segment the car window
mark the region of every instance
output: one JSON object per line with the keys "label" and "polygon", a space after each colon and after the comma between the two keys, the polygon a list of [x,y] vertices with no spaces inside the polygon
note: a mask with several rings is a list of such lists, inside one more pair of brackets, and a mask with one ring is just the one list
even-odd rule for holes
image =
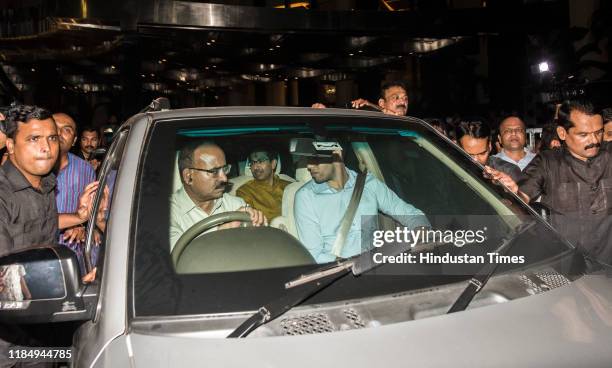
{"label": "car window", "polygon": [[87,228],[87,239],[86,246],[90,251],[91,258],[86,261],[90,263],[92,268],[97,267],[97,280],[101,279],[103,271],[104,250],[106,246],[107,242],[106,236],[108,232],[108,226],[110,219],[109,215],[113,202],[113,197],[118,170],[126,143],[129,133],[129,129],[125,129],[118,132],[114,140],[102,165],[99,177],[100,185],[95,199],[93,211],[93,221],[90,221]]}
{"label": "car window", "polygon": [[[173,183],[178,163],[175,154],[192,143],[213,142],[224,151],[227,163],[244,161],[251,150],[261,146],[273,147],[284,159],[283,168],[298,180],[284,189],[282,221],[300,216],[294,194],[309,183],[310,177],[305,159],[289,153],[296,138],[336,142],[341,145],[344,164],[352,176],[365,169],[369,172],[364,196],[377,203],[372,213],[353,219],[361,222],[361,238],[352,238],[344,247],[354,249],[353,255],[373,248],[375,231],[394,232],[410,220],[407,213],[388,213],[390,209],[405,209],[411,206],[423,212],[432,232],[433,242],[441,243],[434,253],[486,258],[518,225],[534,220],[533,214],[513,196],[484,179],[480,170],[464,153],[423,125],[415,122],[401,124],[387,119],[363,118],[265,116],[261,117],[202,118],[183,122],[159,121],[151,128],[138,189],[138,211],[133,264],[135,316],[223,313],[253,310],[284,293],[284,283],[327,262],[326,258],[317,258],[308,246],[307,239],[283,226],[247,228],[219,229],[214,226],[188,243],[184,249],[186,256],[173,259],[173,226],[177,193],[183,190],[179,215],[188,217],[192,210],[198,212],[197,196],[183,188],[173,192]],[[371,274],[355,279],[348,279],[321,292],[310,302],[317,303],[367,297],[441,285],[465,279],[478,270],[478,266],[452,268],[441,264],[416,265],[384,265]],[[500,265],[498,273],[537,263],[572,250],[546,224],[538,222],[537,230],[523,234],[520,244],[509,256],[525,256],[525,263]],[[309,205],[318,205],[325,222],[317,224],[321,239],[333,238],[337,233],[331,223],[339,223],[344,213],[329,202],[313,200]],[[468,231],[484,233],[478,246],[456,240],[459,234],[464,238]],[[181,236],[191,230],[196,219],[184,224]],[[228,179],[239,174],[228,169]],[[313,190],[333,190],[322,187]]]}

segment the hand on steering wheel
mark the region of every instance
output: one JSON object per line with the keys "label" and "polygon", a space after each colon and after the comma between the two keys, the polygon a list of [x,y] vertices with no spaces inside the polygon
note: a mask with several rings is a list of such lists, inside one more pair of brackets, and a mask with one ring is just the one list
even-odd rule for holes
{"label": "hand on steering wheel", "polygon": [[182,253],[193,240],[210,229],[211,229],[222,224],[236,222],[240,223],[242,222],[253,223],[252,219],[255,218],[262,223],[267,225],[267,221],[264,215],[259,211],[249,207],[243,207],[241,211],[237,211],[225,212],[210,216],[200,221],[184,232],[176,243],[171,252],[172,262],[176,266]]}
{"label": "hand on steering wheel", "polygon": [[[250,215],[251,224],[256,227],[261,226],[267,226],[268,224],[267,218],[263,214],[262,212],[251,207],[247,204],[246,206],[241,207],[236,211],[245,212]],[[234,221],[232,222],[226,223],[218,227],[219,230],[239,227],[244,222],[238,221]]]}
{"label": "hand on steering wheel", "polygon": [[238,211],[242,211],[246,212],[250,215],[251,221],[253,226],[266,226],[268,225],[268,221],[264,214],[259,210],[255,209],[251,207],[247,204],[247,205],[238,209]]}

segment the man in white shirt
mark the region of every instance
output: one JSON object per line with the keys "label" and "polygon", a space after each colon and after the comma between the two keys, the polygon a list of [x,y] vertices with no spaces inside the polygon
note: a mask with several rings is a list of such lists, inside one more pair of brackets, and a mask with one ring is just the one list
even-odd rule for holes
{"label": "man in white shirt", "polygon": [[[172,249],[183,233],[196,223],[212,215],[230,211],[243,211],[249,213],[254,226],[267,225],[267,220],[261,211],[248,207],[241,198],[225,193],[228,182],[227,175],[232,167],[226,161],[224,152],[219,146],[211,142],[190,143],[182,149],[179,154],[178,164],[183,187],[172,194],[170,201],[170,243]],[[239,226],[240,222],[233,222],[219,226],[218,229],[230,228]]]}
{"label": "man in white shirt", "polygon": [[499,126],[499,134],[498,138],[502,145],[502,149],[496,156],[493,156],[518,166],[522,172],[535,156],[536,155],[526,148],[526,130],[524,122],[519,118],[515,116],[511,116],[504,119]]}

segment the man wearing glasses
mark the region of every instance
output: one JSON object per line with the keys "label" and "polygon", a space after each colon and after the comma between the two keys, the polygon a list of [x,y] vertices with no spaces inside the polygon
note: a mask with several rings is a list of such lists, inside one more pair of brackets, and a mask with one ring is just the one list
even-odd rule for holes
{"label": "man wearing glasses", "polygon": [[535,156],[535,154],[529,151],[526,147],[526,136],[525,125],[521,119],[515,116],[511,116],[503,119],[499,126],[499,139],[502,145],[502,151],[493,156],[518,166],[522,172]]}
{"label": "man wearing glasses", "polygon": [[609,142],[603,141],[604,127],[602,116],[589,101],[581,100],[565,101],[558,110],[557,133],[563,144],[562,149],[545,151],[538,155],[523,172],[521,180],[516,182],[504,173],[487,167],[486,173],[522,198],[526,203],[541,196],[541,203],[549,209],[551,224],[566,238],[573,244],[601,262],[612,266],[612,150]]}
{"label": "man wearing glasses", "polygon": [[279,178],[275,173],[277,165],[277,153],[265,148],[258,149],[253,150],[249,156],[249,165],[254,178],[240,187],[236,192],[237,195],[245,200],[248,204],[254,208],[262,211],[266,218],[272,219],[281,215],[281,209],[283,193],[285,188],[290,182]]}
{"label": "man wearing glasses", "polygon": [[[213,142],[195,142],[187,145],[179,151],[178,165],[181,176],[183,187],[172,194],[170,201],[170,243],[172,249],[182,234],[199,221],[216,214],[232,211],[243,211],[249,213],[254,226],[267,225],[267,220],[261,211],[249,207],[243,199],[229,194],[225,192],[228,181],[227,175],[232,167],[226,163],[225,155],[222,149]],[[216,229],[223,229],[240,226],[240,222],[232,222],[220,226]]]}

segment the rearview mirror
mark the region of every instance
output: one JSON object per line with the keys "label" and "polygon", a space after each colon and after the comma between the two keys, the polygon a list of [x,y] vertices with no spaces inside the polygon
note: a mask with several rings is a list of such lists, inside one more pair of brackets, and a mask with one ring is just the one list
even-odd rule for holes
{"label": "rearview mirror", "polygon": [[308,157],[329,158],[333,157],[333,151],[343,150],[341,146],[338,142],[332,140],[328,141],[319,141],[309,138],[293,138],[290,142],[290,154],[297,156]]}
{"label": "rearview mirror", "polygon": [[95,297],[97,293],[97,285],[82,285],[76,255],[70,250],[64,247],[40,247],[27,250],[0,258],[0,323],[39,323],[84,320],[90,319],[93,315]]}

